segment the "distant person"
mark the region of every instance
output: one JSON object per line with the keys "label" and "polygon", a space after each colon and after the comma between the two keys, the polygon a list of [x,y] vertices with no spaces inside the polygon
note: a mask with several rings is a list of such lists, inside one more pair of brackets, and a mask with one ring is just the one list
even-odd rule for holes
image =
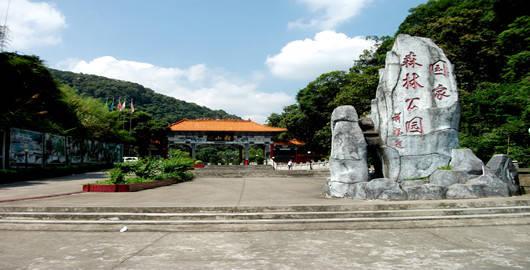
{"label": "distant person", "polygon": [[289,160],[287,164],[288,166],[288,170],[292,170],[293,163],[292,160]]}

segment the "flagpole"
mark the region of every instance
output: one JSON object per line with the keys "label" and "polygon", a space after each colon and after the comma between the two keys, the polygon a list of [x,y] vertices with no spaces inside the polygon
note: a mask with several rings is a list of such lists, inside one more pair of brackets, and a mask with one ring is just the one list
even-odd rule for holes
{"label": "flagpole", "polygon": [[130,109],[130,113],[129,126],[129,133],[131,133],[132,125],[132,114],[134,113],[134,109],[133,100],[131,97]]}

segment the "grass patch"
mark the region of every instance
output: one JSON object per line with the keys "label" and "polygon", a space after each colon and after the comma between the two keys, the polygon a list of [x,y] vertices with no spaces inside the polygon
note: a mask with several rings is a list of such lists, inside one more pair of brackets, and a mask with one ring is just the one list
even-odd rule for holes
{"label": "grass patch", "polygon": [[423,177],[419,178],[406,178],[402,180],[405,181],[413,181],[420,180],[426,182],[424,181],[428,181],[428,177]]}
{"label": "grass patch", "polygon": [[443,166],[436,168],[439,170],[452,170],[452,167],[449,165],[445,165],[447,166]]}
{"label": "grass patch", "polygon": [[[127,178],[125,179],[121,182],[119,184],[128,184],[147,183],[154,182],[155,180],[146,179],[138,177],[133,177],[131,178]],[[109,185],[118,184],[110,179],[105,179],[107,180],[100,180],[95,182],[95,184],[105,185]]]}

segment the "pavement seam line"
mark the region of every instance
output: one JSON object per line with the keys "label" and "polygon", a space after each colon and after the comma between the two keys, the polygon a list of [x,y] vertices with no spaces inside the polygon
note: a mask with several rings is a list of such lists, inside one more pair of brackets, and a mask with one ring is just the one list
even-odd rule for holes
{"label": "pavement seam line", "polygon": [[469,248],[471,248],[467,246],[454,241],[447,238],[439,234],[431,228],[430,228],[425,231],[427,232],[433,236],[454,246],[461,248],[462,247]]}
{"label": "pavement seam line", "polygon": [[77,191],[75,192],[63,193],[53,194],[38,196],[29,197],[17,198],[0,200],[0,203],[11,202],[21,201],[26,200],[30,200],[43,199],[57,197],[65,196],[83,193],[83,191]]}
{"label": "pavement seam line", "polygon": [[239,207],[243,196],[246,185],[246,180],[247,179],[243,178],[243,182],[239,197],[237,204],[238,208]]}
{"label": "pavement seam line", "polygon": [[115,269],[133,257],[139,254],[148,248],[152,246],[157,242],[169,234],[171,232],[166,232],[161,236],[156,239],[139,250],[135,252],[119,262],[116,266],[115,266],[110,269]]}

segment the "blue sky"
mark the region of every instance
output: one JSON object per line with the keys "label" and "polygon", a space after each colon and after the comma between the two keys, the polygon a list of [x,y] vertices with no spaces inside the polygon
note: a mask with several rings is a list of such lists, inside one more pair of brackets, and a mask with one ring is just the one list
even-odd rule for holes
{"label": "blue sky", "polygon": [[[321,73],[339,69],[347,69],[362,50],[370,47],[374,44],[362,38],[367,35],[393,35],[410,9],[425,1],[411,0],[292,0],[247,1],[239,0],[151,1],[55,0],[45,1],[11,0],[7,23],[10,30],[10,50],[39,55],[51,67],[138,82],[161,93],[263,122],[271,112],[280,112],[283,106],[291,104],[297,91]],[[4,19],[8,0],[0,0],[0,19]]]}

